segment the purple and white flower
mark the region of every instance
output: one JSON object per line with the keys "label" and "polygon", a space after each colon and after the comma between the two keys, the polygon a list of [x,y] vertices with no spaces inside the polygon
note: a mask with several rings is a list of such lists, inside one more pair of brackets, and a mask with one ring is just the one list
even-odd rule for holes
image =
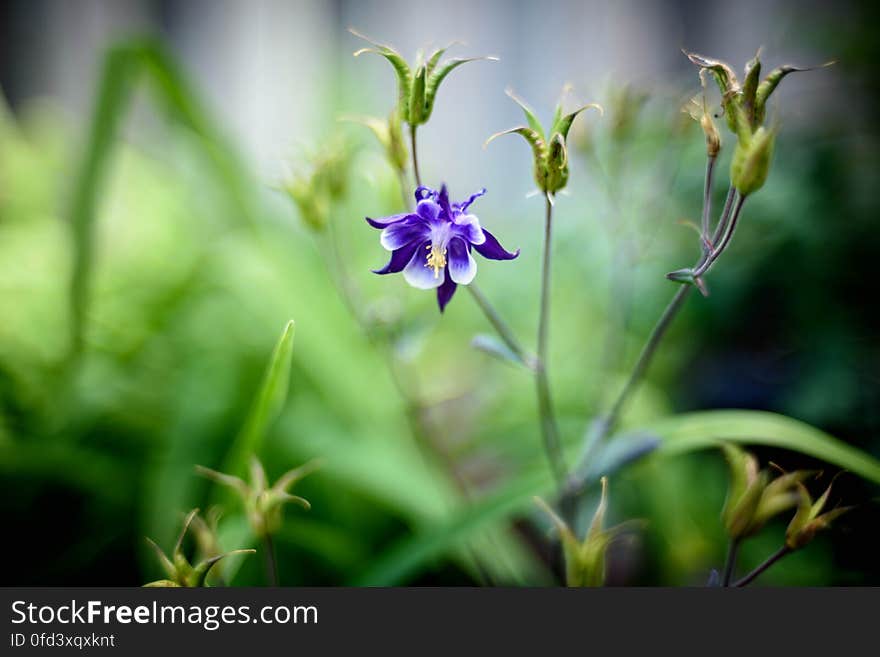
{"label": "purple and white flower", "polygon": [[421,289],[436,289],[439,307],[442,312],[451,299],[458,285],[466,285],[472,282],[476,274],[477,264],[471,252],[475,250],[485,258],[496,260],[510,260],[519,256],[519,250],[508,253],[488,230],[482,228],[477,217],[467,211],[474,200],[486,193],[484,189],[472,195],[465,202],[449,204],[447,188],[444,184],[439,191],[423,186],[416,189],[415,196],[417,204],[415,212],[400,214],[378,219],[365,218],[371,226],[382,230],[380,244],[391,253],[391,258],[383,268],[373,271],[378,274],[403,273],[405,279],[411,286]]}

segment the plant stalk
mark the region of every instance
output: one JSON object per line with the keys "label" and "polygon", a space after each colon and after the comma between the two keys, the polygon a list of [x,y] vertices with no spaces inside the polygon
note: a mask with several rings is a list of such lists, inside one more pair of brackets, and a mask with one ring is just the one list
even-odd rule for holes
{"label": "plant stalk", "polygon": [[722,587],[729,587],[730,585],[735,567],[737,556],[740,545],[739,539],[733,539],[730,542],[724,568],[722,583]]}
{"label": "plant stalk", "polygon": [[269,586],[278,587],[279,583],[276,554],[275,553],[274,543],[270,533],[267,532],[263,534],[263,540],[265,556],[267,581]]}
{"label": "plant stalk", "polygon": [[552,204],[548,195],[546,202],[544,245],[541,281],[541,291],[540,310],[537,341],[537,359],[535,368],[536,390],[544,448],[560,490],[564,487],[567,474],[554,412],[547,369],[550,302],[550,284],[552,253]]}
{"label": "plant stalk", "polygon": [[516,337],[512,330],[501,317],[480,289],[473,283],[466,286],[477,304],[499,336],[505,344],[520,360],[525,365],[530,366],[529,359],[524,349]]}
{"label": "plant stalk", "polygon": [[791,552],[793,550],[784,545],[769,557],[765,561],[744,577],[733,584],[734,587],[743,587],[747,585],[768,569],[778,561]]}
{"label": "plant stalk", "polygon": [[414,125],[410,125],[410,135],[413,170],[416,186],[417,187],[421,187],[421,181],[417,153],[417,144],[416,135],[417,127]]}

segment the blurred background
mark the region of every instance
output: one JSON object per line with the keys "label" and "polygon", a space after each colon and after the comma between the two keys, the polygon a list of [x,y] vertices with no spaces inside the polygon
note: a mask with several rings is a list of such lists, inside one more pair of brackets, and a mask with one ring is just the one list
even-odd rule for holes
{"label": "blurred background", "polygon": [[[550,371],[564,439],[575,455],[585,425],[613,398],[674,287],[663,274],[692,263],[700,246],[685,221],[699,221],[704,159],[703,134],[680,109],[700,89],[697,71],[680,52],[683,47],[742,66],[763,45],[763,64],[837,65],[784,79],[767,113],[781,129],[769,182],[747,205],[735,241],[709,277],[710,297],[691,297],[624,420],[631,427],[680,412],[726,408],[766,409],[801,419],[875,456],[880,454],[880,319],[874,290],[879,161],[876,5],[870,2],[462,2],[122,0],[6,0],[0,7],[0,468],[6,585],[138,585],[161,575],[144,535],[170,550],[184,512],[214,500],[213,486],[193,473],[195,463],[219,468],[252,403],[274,344],[290,317],[297,321],[289,397],[260,452],[271,478],[317,455],[325,466],[296,487],[314,508],[289,510],[277,543],[282,584],[553,584],[560,566],[519,483],[525,475],[546,476],[529,375],[469,347],[474,334],[490,332],[471,299],[461,291],[440,317],[432,295],[407,287],[402,278],[371,275],[386,257],[364,217],[400,212],[399,182],[368,131],[339,117],[388,115],[396,100],[394,73],[381,57],[350,55],[365,44],[346,30],[352,26],[412,57],[417,49],[460,41],[452,55],[497,55],[501,61],[471,63],[453,72],[440,89],[431,122],[419,130],[419,158],[425,184],[449,183],[454,199],[488,187],[473,209],[506,247],[523,249],[513,263],[479,262],[481,287],[529,345],[536,335],[542,201],[534,197],[530,153],[518,138],[482,145],[490,134],[521,123],[521,114],[503,91],[510,86],[548,119],[568,82],[564,103],[601,102],[606,115],[586,113],[574,124],[570,192],[557,203]],[[725,538],[719,519],[727,474],[721,455],[711,450],[639,463],[611,477],[611,519],[645,518],[645,528],[613,553],[608,578],[612,584],[699,584],[724,560]],[[181,121],[142,75],[121,76],[133,93],[124,114],[99,116],[98,125],[118,127],[97,198],[91,284],[81,353],[71,369],[70,283],[77,249],[70,226],[107,48],[145,34],[162,42],[178,64],[202,122]],[[762,582],[789,585],[879,585],[877,487],[847,473],[836,482],[834,498],[859,506],[808,547],[769,571]],[[279,186],[339,151],[341,193],[326,213],[334,231],[315,234]],[[744,546],[742,568],[753,567],[780,544],[784,518]],[[790,451],[757,449],[759,457],[784,467],[836,470]],[[235,571],[234,584],[263,584],[262,563],[253,557]],[[716,197],[723,200],[730,147],[718,167]],[[479,499],[496,500],[483,515],[462,512]],[[361,315],[353,317],[338,286],[342,278]],[[412,438],[416,425],[430,444],[429,459]],[[223,517],[233,525],[242,515],[233,503]]]}

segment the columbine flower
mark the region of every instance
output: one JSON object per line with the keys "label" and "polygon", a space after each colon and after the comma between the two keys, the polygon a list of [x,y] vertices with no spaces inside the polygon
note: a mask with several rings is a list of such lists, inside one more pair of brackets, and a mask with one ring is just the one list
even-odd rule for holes
{"label": "columbine flower", "polygon": [[437,289],[437,298],[441,313],[452,297],[458,284],[466,285],[472,282],[476,274],[477,264],[471,253],[472,248],[486,258],[496,260],[510,260],[519,256],[519,249],[512,253],[505,250],[490,232],[482,228],[477,217],[467,211],[474,200],[486,193],[484,189],[470,196],[466,202],[450,204],[446,188],[444,184],[439,192],[424,186],[417,188],[415,194],[417,205],[415,213],[405,213],[377,219],[365,218],[370,225],[383,231],[379,241],[385,249],[392,252],[390,260],[383,268],[373,271],[378,274],[402,273],[411,286],[421,289]]}

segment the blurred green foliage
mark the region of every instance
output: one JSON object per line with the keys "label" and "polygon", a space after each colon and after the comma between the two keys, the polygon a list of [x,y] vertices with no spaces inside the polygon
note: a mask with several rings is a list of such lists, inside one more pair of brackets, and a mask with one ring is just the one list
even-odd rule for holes
{"label": "blurred green foliage", "polygon": [[[469,348],[470,337],[487,329],[476,309],[460,297],[440,319],[431,296],[368,273],[383,256],[362,217],[400,211],[397,175],[371,147],[353,153],[351,186],[330,212],[330,236],[312,235],[276,192],[251,178],[161,48],[138,41],[112,51],[88,142],[81,143],[77,129],[48,105],[0,115],[0,442],[6,563],[17,563],[6,584],[139,584],[162,576],[141,537],[171,545],[183,513],[213,498],[209,483],[194,475],[195,463],[222,470],[245,457],[233,446],[262,382],[273,344],[291,316],[298,323],[286,397],[279,397],[278,415],[252,443],[272,479],[315,456],[326,464],[296,489],[313,504],[309,514],[290,514],[276,538],[283,584],[552,583],[561,566],[540,531],[549,527],[530,501],[552,490],[537,432],[530,375]],[[674,409],[752,407],[793,415],[877,454],[877,312],[864,306],[872,288],[856,272],[878,241],[874,232],[877,143],[854,150],[840,124],[823,133],[782,133],[771,179],[749,207],[727,259],[712,272],[710,299],[691,299],[626,416],[623,432],[639,428],[666,441],[656,454],[614,475],[610,522],[635,517],[647,520],[637,539],[608,556],[611,583],[701,584],[723,558],[725,540],[719,516],[726,484],[722,458],[710,447],[717,438],[768,444],[760,454],[793,469],[803,463],[792,447],[877,481],[877,464],[814,430],[772,415],[671,415]],[[610,120],[573,135],[571,197],[559,200],[551,360],[561,430],[573,459],[586,423],[617,391],[638,348],[674,288],[662,274],[696,256],[693,235],[675,221],[698,218],[704,146],[698,126],[683,124],[678,93],[650,88],[650,98],[609,91]],[[785,584],[880,582],[877,563],[859,556],[858,542],[876,545],[876,510],[869,504],[839,520],[858,540],[830,533],[770,571],[762,581]],[[537,303],[537,249],[526,249],[506,271],[485,267],[481,285],[521,336],[533,338]],[[124,140],[125,100],[112,81],[137,71],[158,91],[156,107],[172,120]],[[512,246],[535,244],[540,204],[516,199],[507,208],[492,200],[484,212],[511,218],[498,229]],[[386,351],[347,309],[353,299],[380,333],[395,327],[388,343],[437,458],[428,458],[413,438],[412,415]],[[221,549],[249,548],[243,511],[230,503],[220,524]],[[743,547],[743,567],[754,566],[780,544],[783,521]],[[232,584],[263,584],[260,559],[250,558],[225,571]],[[873,489],[852,476],[843,493],[867,501]],[[601,455],[594,478],[623,459],[612,450]],[[338,283],[342,267],[355,286],[341,294]],[[834,551],[845,551],[848,568],[834,560]],[[596,488],[583,508],[596,508]]]}

